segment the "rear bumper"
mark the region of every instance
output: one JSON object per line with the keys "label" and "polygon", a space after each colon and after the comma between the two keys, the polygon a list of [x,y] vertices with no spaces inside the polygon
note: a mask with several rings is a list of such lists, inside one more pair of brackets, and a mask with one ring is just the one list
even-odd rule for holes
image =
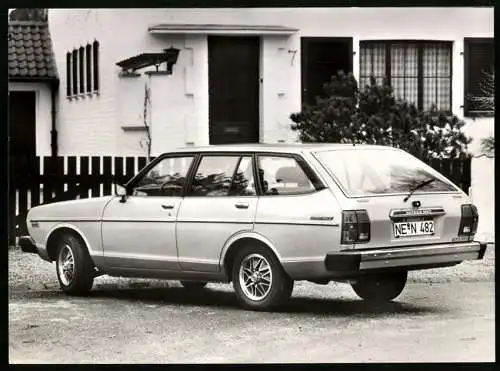
{"label": "rear bumper", "polygon": [[479,260],[483,258],[486,250],[486,244],[475,242],[468,242],[466,243],[454,243],[446,244],[389,248],[359,251],[353,250],[328,253],[325,259],[325,264],[326,268],[329,272],[348,273],[356,273],[367,272],[376,270],[397,269],[405,269],[412,270],[455,265],[465,260]]}
{"label": "rear bumper", "polygon": [[19,238],[19,244],[21,248],[22,251],[26,253],[33,253],[37,254],[38,252],[36,245],[33,239],[29,236],[23,236]]}

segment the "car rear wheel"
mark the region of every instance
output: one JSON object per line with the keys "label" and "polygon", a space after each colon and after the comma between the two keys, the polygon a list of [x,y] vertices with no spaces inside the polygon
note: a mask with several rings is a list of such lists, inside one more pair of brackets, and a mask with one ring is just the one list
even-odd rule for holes
{"label": "car rear wheel", "polygon": [[184,288],[192,290],[200,289],[204,288],[207,284],[207,282],[199,281],[180,281],[181,284]]}
{"label": "car rear wheel", "polygon": [[352,286],[353,289],[359,297],[365,300],[375,302],[386,302],[394,299],[401,294],[406,284],[407,278],[407,271],[401,272],[373,274],[360,277]]}
{"label": "car rear wheel", "polygon": [[286,273],[278,260],[272,252],[263,246],[246,246],[239,251],[235,258],[232,273],[232,281],[238,300],[244,307],[255,310],[269,310],[281,304],[290,297],[293,290],[294,282]]}
{"label": "car rear wheel", "polygon": [[83,243],[76,237],[67,233],[61,237],[59,241],[58,251],[56,259],[56,270],[59,283],[62,290],[69,295],[84,295],[90,291],[93,285],[93,264]]}

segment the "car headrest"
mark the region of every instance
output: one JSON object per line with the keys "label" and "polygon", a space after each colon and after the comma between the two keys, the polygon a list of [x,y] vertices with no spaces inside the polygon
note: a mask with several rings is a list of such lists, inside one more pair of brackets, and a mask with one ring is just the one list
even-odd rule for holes
{"label": "car headrest", "polygon": [[309,181],[301,169],[295,166],[291,166],[289,167],[282,167],[277,170],[276,175],[276,179],[278,182],[291,183],[298,183],[298,185],[308,185]]}

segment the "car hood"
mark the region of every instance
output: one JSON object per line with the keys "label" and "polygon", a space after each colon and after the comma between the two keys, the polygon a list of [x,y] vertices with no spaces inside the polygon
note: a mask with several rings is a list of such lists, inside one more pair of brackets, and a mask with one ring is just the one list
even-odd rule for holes
{"label": "car hood", "polygon": [[81,199],[68,201],[64,201],[41,205],[32,208],[28,213],[27,220],[37,220],[41,221],[46,220],[60,221],[79,220],[95,220],[101,218],[104,208],[108,202],[116,196],[105,196],[105,197]]}

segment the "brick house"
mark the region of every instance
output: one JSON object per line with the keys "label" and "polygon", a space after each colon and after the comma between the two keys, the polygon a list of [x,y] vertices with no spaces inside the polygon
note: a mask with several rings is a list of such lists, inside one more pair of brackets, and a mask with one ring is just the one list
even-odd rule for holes
{"label": "brick house", "polygon": [[[351,71],[359,82],[364,83],[370,74],[388,76],[397,95],[413,102],[424,109],[434,104],[455,114],[467,122],[465,131],[474,138],[470,149],[475,156],[480,156],[480,139],[493,134],[494,118],[491,112],[480,110],[467,97],[471,94],[481,94],[479,83],[485,70],[490,70],[494,64],[494,8],[300,8],[166,9],[55,9],[49,11],[49,27],[61,83],[57,100],[58,155],[144,155],[145,128],[144,123],[145,90],[149,89],[150,99],[146,113],[151,126],[153,155],[181,146],[247,142],[293,142],[298,137],[290,128],[290,113],[300,111],[302,102],[311,101],[321,89],[322,83],[338,70]],[[481,213],[480,232],[492,237],[494,229],[494,203],[493,158],[477,157],[472,163],[472,193]],[[51,138],[48,131],[37,136],[37,153],[47,153]],[[166,50],[172,47],[180,51],[171,74],[167,73]]]}

